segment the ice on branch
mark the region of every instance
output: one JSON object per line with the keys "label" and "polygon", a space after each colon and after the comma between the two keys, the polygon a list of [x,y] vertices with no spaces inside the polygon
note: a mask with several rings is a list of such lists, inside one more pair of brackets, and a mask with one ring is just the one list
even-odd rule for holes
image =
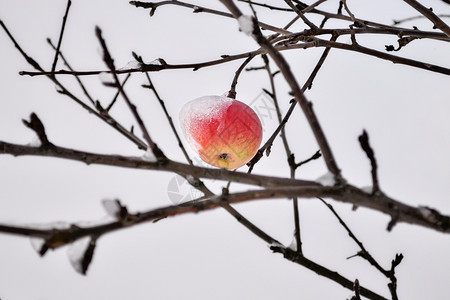
{"label": "ice on branch", "polygon": [[272,242],[272,243],[267,246],[271,249],[274,248],[284,248],[284,245],[281,244],[277,242]]}
{"label": "ice on branch", "polygon": [[115,81],[114,76],[110,73],[105,72],[101,72],[99,75],[99,80],[100,78],[101,83],[107,86],[113,86],[115,85]]}
{"label": "ice on branch", "polygon": [[114,200],[106,199],[101,201],[104,208],[108,215],[109,216],[116,218],[120,212],[121,210],[121,206],[119,201],[118,200]]}
{"label": "ice on branch", "polygon": [[45,240],[41,238],[32,237],[31,239],[30,237],[30,241],[33,249],[39,254],[41,253],[41,250],[45,243]]}
{"label": "ice on branch", "polygon": [[74,269],[79,273],[84,275],[86,272],[89,264],[91,260],[95,244],[91,237],[85,237],[76,241],[70,245],[67,251],[67,255],[70,262]]}
{"label": "ice on branch", "polygon": [[323,175],[316,179],[316,183],[317,182],[324,186],[334,186],[336,182],[335,177],[331,172],[327,172],[327,173]]}
{"label": "ice on branch", "polygon": [[157,161],[156,157],[151,149],[152,148],[147,148],[147,149],[143,156],[142,157],[143,160],[150,162],[157,162]]}
{"label": "ice on branch", "polygon": [[432,213],[431,213],[430,209],[426,208],[428,207],[423,206],[419,206],[419,211],[422,215],[425,219],[426,218],[430,217]]}
{"label": "ice on branch", "polygon": [[135,60],[131,60],[133,61],[129,61],[124,67],[117,69],[122,71],[129,70],[141,69],[142,65],[141,63]]}
{"label": "ice on branch", "polygon": [[163,59],[159,58],[157,59],[156,59],[150,62],[148,65],[154,65],[161,66],[165,64],[165,61]]}
{"label": "ice on branch", "polygon": [[190,175],[187,175],[186,178],[189,184],[194,185],[196,184],[196,180],[194,176]]}
{"label": "ice on branch", "polygon": [[41,147],[42,145],[41,141],[37,135],[35,134],[32,140],[30,141],[32,142],[27,143],[26,146],[33,147]]}
{"label": "ice on branch", "polygon": [[[40,224],[28,224],[25,226],[31,228],[35,229],[48,230],[52,229],[63,230],[71,228],[69,223],[58,221],[60,222],[55,222]],[[35,237],[31,237],[30,240],[31,244],[33,248],[37,253],[41,255],[42,248],[45,244],[45,240],[42,238]]]}
{"label": "ice on branch", "polygon": [[366,187],[362,187],[361,190],[366,193],[368,194],[372,194],[373,192],[373,186],[364,186]]}
{"label": "ice on branch", "polygon": [[296,237],[294,232],[293,238],[289,246],[287,247],[290,249],[294,251],[298,251],[297,250],[298,247]]}
{"label": "ice on branch", "polygon": [[240,31],[241,31],[250,36],[252,35],[254,28],[254,22],[252,17],[248,15],[241,15],[238,19],[239,27]]}

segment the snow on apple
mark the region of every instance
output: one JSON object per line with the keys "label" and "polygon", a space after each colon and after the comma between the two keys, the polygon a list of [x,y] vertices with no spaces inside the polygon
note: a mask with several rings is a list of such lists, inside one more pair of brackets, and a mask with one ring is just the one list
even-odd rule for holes
{"label": "snow on apple", "polygon": [[204,96],[191,101],[184,105],[180,113],[180,120],[184,134],[190,145],[199,155],[203,161],[213,166],[229,169],[235,169],[241,167],[251,160],[256,153],[260,145],[262,138],[262,128],[260,120],[254,111],[247,105],[237,100],[222,96]]}

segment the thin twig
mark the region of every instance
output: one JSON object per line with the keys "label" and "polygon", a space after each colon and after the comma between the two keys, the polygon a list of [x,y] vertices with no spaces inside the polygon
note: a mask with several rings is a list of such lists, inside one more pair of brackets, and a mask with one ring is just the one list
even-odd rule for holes
{"label": "thin twig", "polygon": [[[337,165],[331,150],[324,134],[312,108],[312,106],[306,98],[297,82],[293,73],[285,59],[262,34],[258,27],[254,26],[254,38],[262,48],[267,50],[269,54],[277,65],[284,76],[291,89],[293,94],[303,111],[308,121],[318,143],[324,157],[325,162],[329,171],[334,174],[339,181],[341,177],[340,170]],[[233,13],[235,18],[238,19],[242,14],[232,1],[224,0],[220,1]]]}
{"label": "thin twig", "polygon": [[[173,5],[191,8],[194,9],[194,13],[199,13],[204,12],[222,16],[230,18],[233,18],[232,14],[212,9],[207,8],[202,6],[192,4],[180,1],[172,0],[173,1],[168,1],[152,2],[130,1],[129,3],[134,6],[143,8],[147,9],[151,9],[150,15],[152,16],[157,8],[164,5]],[[282,34],[291,33],[288,31],[280,28],[261,22],[257,23],[261,28],[272,31],[282,33]]]}
{"label": "thin twig", "polygon": [[[419,19],[427,18],[425,16],[421,15],[418,16],[415,16],[402,19],[398,20],[393,20],[393,25],[397,25],[402,23]],[[440,18],[450,18],[450,14],[438,14],[437,16]]]}
{"label": "thin twig", "polygon": [[433,13],[432,9],[430,9],[424,6],[420,3],[414,0],[403,0],[407,3],[427,18],[438,28],[443,32],[449,37],[450,37],[450,27],[435,14]]}
{"label": "thin twig", "polygon": [[[95,102],[87,90],[85,86],[79,77],[80,76],[75,75],[74,76],[83,92],[91,103],[91,104],[95,106]],[[69,70],[73,72],[74,70],[66,59],[62,52],[60,51],[59,50],[59,55]],[[50,38],[48,38],[47,41],[52,48],[56,51],[56,47],[53,44]]]}
{"label": "thin twig", "polygon": [[[78,104],[84,109],[97,117],[108,124],[142,149],[146,149],[146,145],[138,138],[127,130],[120,124],[106,113],[102,111],[101,114],[86,104],[74,95],[68,90],[57,80],[55,76],[52,76],[52,72],[46,72],[49,73],[45,76],[55,83],[59,90],[58,92],[67,96]],[[5,24],[0,19],[0,24],[14,45],[28,63],[36,69],[43,73],[46,73],[38,63],[23,50],[9,31]]]}
{"label": "thin twig", "polygon": [[374,152],[369,142],[369,137],[366,131],[364,129],[363,132],[358,139],[362,148],[366,154],[370,161],[371,165],[371,171],[373,187],[372,189],[372,193],[377,193],[380,191],[379,186],[379,184],[377,172],[377,161],[376,161]]}
{"label": "thin twig", "polygon": [[148,145],[158,160],[162,161],[166,160],[166,156],[164,154],[159,148],[156,143],[154,143],[149,134],[149,133],[140,116],[135,105],[131,102],[124,90],[115,71],[116,69],[114,65],[114,62],[107,48],[105,41],[102,36],[102,32],[100,28],[96,26],[96,35],[101,45],[103,52],[103,59],[106,64],[110,70],[114,78],[116,86],[122,95],[138,124],[141,130]]}
{"label": "thin twig", "polygon": [[[322,198],[318,197],[319,200],[328,207],[333,214],[338,220],[340,224],[344,227],[348,234],[359,247],[362,250],[357,253],[357,255],[365,259],[381,273],[389,279],[391,280],[389,287],[393,299],[398,299],[396,290],[397,286],[397,279],[395,275],[395,268],[400,262],[403,256],[400,254],[398,254],[392,264],[391,270],[387,270],[382,267],[381,266],[364,246],[362,242],[358,239],[347,225],[335,210],[332,205],[328,203]],[[401,257],[399,262],[397,257]]]}
{"label": "thin twig", "polygon": [[51,71],[54,72],[55,70],[59,54],[60,48],[62,43],[63,35],[65,30],[65,26],[67,18],[71,4],[71,0],[67,0],[67,5],[65,13],[63,17],[63,20],[57,46],[55,52],[54,60],[53,61]]}
{"label": "thin twig", "polygon": [[[118,89],[116,93],[110,103],[105,110],[108,112],[110,111],[113,106],[116,102],[120,94],[120,90]],[[130,72],[125,78],[121,84],[119,83],[122,87],[123,88],[128,80],[131,76]]]}
{"label": "thin twig", "polygon": [[242,71],[245,67],[255,56],[256,55],[250,54],[248,57],[240,66],[236,71],[229,91],[227,97],[235,99],[236,97],[236,88],[240,74],[242,73]]}
{"label": "thin twig", "polygon": [[285,3],[289,5],[293,11],[295,11],[298,15],[303,21],[305,24],[309,26],[312,30],[319,28],[307,18],[302,11],[295,6],[290,0],[285,0]]}
{"label": "thin twig", "polygon": [[[396,218],[396,222],[404,222],[418,225],[450,234],[450,217],[442,214],[436,210],[428,207],[413,207],[397,201],[383,194],[379,195],[369,194],[362,190],[348,184],[334,187],[325,187],[313,181],[266,176],[229,171],[224,169],[215,169],[192,166],[168,160],[163,164],[147,161],[139,157],[127,157],[116,155],[97,154],[55,146],[49,149],[42,149],[38,147],[23,146],[0,141],[0,154],[11,154],[15,156],[28,155],[63,158],[90,164],[95,164],[140,169],[147,169],[191,175],[195,177],[230,181],[268,187],[263,191],[270,197],[280,196],[289,197],[304,196],[308,195],[312,197],[330,197],[336,200],[362,207],[370,208]],[[269,187],[277,187],[280,191],[272,195]],[[306,189],[310,192],[305,193]]]}

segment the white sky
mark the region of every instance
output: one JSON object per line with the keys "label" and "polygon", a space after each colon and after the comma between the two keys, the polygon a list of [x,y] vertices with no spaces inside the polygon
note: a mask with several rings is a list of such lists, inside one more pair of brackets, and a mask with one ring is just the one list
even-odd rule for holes
{"label": "white sky", "polygon": [[[70,265],[65,248],[49,252],[41,259],[32,248],[28,238],[0,234],[0,298],[4,300],[46,299],[346,299],[352,292],[270,252],[267,246],[221,209],[199,214],[181,216],[116,232],[101,238],[87,276],[78,275]],[[381,188],[388,195],[410,205],[426,205],[450,214],[450,166],[449,77],[356,54],[333,49],[307,96],[311,100],[345,177],[357,187],[371,185],[369,162],[356,139],[363,129],[367,130],[378,161]],[[135,51],[147,61],[162,57],[169,63],[188,63],[216,59],[223,54],[235,54],[256,49],[257,44],[239,30],[235,20],[203,14],[193,14],[189,9],[167,6],[158,9],[154,17],[149,18],[148,11],[130,6],[127,1],[73,1],[61,50],[76,70],[105,69],[94,32],[94,26],[99,24],[118,68],[132,60],[131,51]],[[133,212],[172,204],[167,191],[174,174],[96,166],[86,166],[81,163],[49,158],[18,157],[0,155],[0,223],[34,223],[90,221],[104,218],[103,199],[119,198]],[[31,70],[2,30],[0,34],[0,141],[27,144],[35,137],[21,122],[35,111],[44,123],[50,140],[57,145],[95,152],[142,156],[135,146],[55,90],[54,85],[46,78],[20,77],[18,71]],[[450,238],[446,235],[415,226],[398,224],[391,233],[386,232],[387,216],[363,208],[353,212],[350,206],[331,202],[377,260],[387,269],[396,253],[403,253],[405,259],[397,269],[399,299],[444,299],[449,296],[450,260]],[[317,199],[300,200],[302,234],[305,255],[352,280],[358,278],[361,284],[388,297],[387,280],[360,258],[345,260],[359,250],[328,210]],[[0,16],[25,50],[46,69],[50,68],[54,54],[44,39],[51,37],[56,44],[66,2],[53,0],[27,2],[0,0]],[[200,96],[227,92],[240,61],[195,71],[165,71],[150,75],[178,127],[178,113],[184,103]],[[153,138],[169,157],[185,162],[154,95],[139,86],[146,82],[144,74],[136,74],[126,85],[127,91],[143,116]],[[263,200],[236,206],[239,211],[285,244],[290,244],[293,230],[291,202],[287,200]],[[355,16],[383,23],[417,14],[402,1],[347,1]],[[318,149],[302,114],[296,107],[286,131],[297,160],[306,159]],[[418,39],[397,54],[449,67],[449,44]],[[237,89],[238,99],[249,104],[261,103],[261,88],[270,88],[264,71],[243,73]],[[304,82],[322,53],[322,48],[285,52],[300,83]],[[283,176],[289,175],[281,140],[277,139],[270,156],[255,167],[254,173]],[[108,104],[115,91],[102,85],[97,76],[83,78],[92,95],[104,104]],[[314,179],[326,172],[322,159],[299,169],[297,178]],[[364,36],[357,41],[380,50],[396,41],[396,37]],[[260,10],[260,20],[280,26],[289,21],[292,15]],[[122,100],[110,112],[128,127],[134,122]],[[287,111],[289,98],[286,84],[277,76],[276,82],[283,112]],[[424,5],[433,7],[435,12],[450,13],[450,7],[439,1],[423,1]],[[266,134],[277,125],[274,119],[261,113]],[[404,24],[431,31],[430,22],[422,20]],[[83,96],[71,76],[63,79],[77,95]],[[225,10],[218,1],[195,1],[200,4]],[[330,1],[323,9],[337,10],[338,1]],[[208,185],[219,191],[223,182],[213,182]],[[262,66],[262,60],[257,57],[249,66]],[[181,186],[181,193],[189,192],[188,186]],[[304,25],[299,23],[294,30],[303,30]],[[349,36],[339,40],[348,43]]]}

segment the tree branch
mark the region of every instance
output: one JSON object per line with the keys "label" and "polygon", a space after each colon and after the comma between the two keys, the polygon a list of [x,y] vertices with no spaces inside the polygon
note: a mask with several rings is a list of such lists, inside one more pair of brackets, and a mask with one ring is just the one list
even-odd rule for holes
{"label": "tree branch", "polygon": [[427,18],[438,28],[443,32],[449,37],[450,37],[450,27],[435,14],[433,13],[432,9],[427,8],[420,3],[414,0],[403,0],[407,3]]}
{"label": "tree branch", "polygon": [[146,161],[140,158],[126,157],[115,155],[108,155],[83,152],[56,146],[49,149],[17,145],[0,141],[0,154],[11,154],[16,156],[25,155],[34,155],[69,159],[86,163],[141,169],[147,169],[172,172],[189,175],[196,177],[230,181],[267,187],[267,189],[250,192],[250,194],[235,194],[238,196],[227,196],[231,203],[252,199],[270,197],[268,198],[289,197],[329,197],[342,202],[373,209],[391,216],[397,222],[403,222],[418,225],[446,233],[450,233],[450,217],[442,214],[433,208],[425,207],[412,207],[397,201],[385,195],[375,195],[369,194],[351,185],[342,185],[331,187],[325,187],[315,182],[250,174],[219,169],[205,168],[187,165],[169,160],[163,163]]}

